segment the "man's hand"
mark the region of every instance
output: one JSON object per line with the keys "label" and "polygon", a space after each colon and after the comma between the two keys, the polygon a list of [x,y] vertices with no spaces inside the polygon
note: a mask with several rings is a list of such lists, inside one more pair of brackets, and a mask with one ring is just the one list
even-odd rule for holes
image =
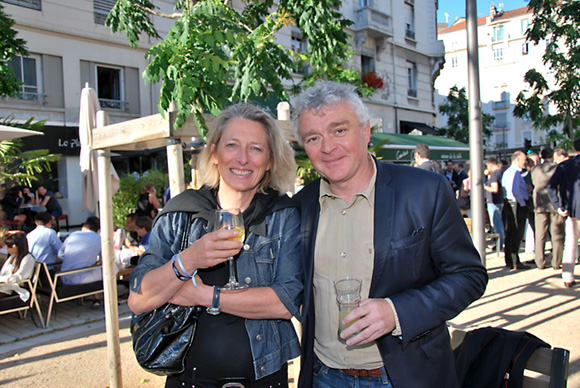
{"label": "man's hand", "polygon": [[568,217],[568,210],[564,210],[560,208],[559,207],[558,212],[562,217]]}
{"label": "man's hand", "polygon": [[361,302],[359,307],[355,309],[343,319],[343,323],[346,324],[356,321],[341,333],[341,338],[348,339],[346,343],[350,346],[367,344],[393,331],[396,325],[393,311],[389,303],[383,299],[368,299]]}

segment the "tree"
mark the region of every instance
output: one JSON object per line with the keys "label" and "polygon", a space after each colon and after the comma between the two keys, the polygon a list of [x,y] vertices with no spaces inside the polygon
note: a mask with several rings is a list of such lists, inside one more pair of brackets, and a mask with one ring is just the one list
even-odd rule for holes
{"label": "tree", "polygon": [[[439,112],[444,115],[448,116],[447,128],[438,128],[441,135],[454,139],[461,142],[469,144],[469,121],[468,100],[466,96],[466,87],[459,88],[455,84],[450,90],[445,103],[439,105]],[[483,140],[485,145],[487,139],[492,135],[492,131],[491,127],[495,118],[494,116],[486,113],[482,113]]]}
{"label": "tree", "polygon": [[[3,182],[6,179],[12,180],[17,184],[26,184],[31,186],[33,181],[37,180],[36,176],[41,172],[46,171],[51,171],[51,162],[57,162],[60,158],[61,154],[50,154],[48,150],[44,149],[22,152],[22,142],[19,138],[0,142],[0,178]],[[44,125],[44,121],[33,122],[33,118],[30,118],[26,123],[15,125],[9,120],[3,120],[0,124],[4,125],[33,130],[41,131]]]}
{"label": "tree", "polygon": [[[10,179],[19,184],[25,183],[29,185],[36,179],[35,175],[43,171],[51,171],[50,163],[56,161],[60,158],[60,154],[49,154],[49,150],[35,150],[22,152],[22,142],[19,138],[14,140],[0,142],[0,180]],[[19,94],[21,83],[7,63],[15,56],[20,55],[24,56],[29,55],[24,39],[16,38],[17,31],[13,29],[14,21],[4,13],[2,5],[0,3],[0,96],[7,96],[14,97]],[[16,125],[9,119],[0,119],[0,124],[15,127],[40,131],[44,125],[44,121],[33,123],[33,117],[23,124]]]}
{"label": "tree", "polygon": [[14,21],[5,14],[3,10],[3,6],[0,3],[0,96],[16,96],[20,90],[21,81],[17,80],[15,75],[11,68],[8,66],[8,62],[13,56],[20,55],[27,56],[28,52],[25,45],[27,43],[22,39],[16,38],[17,32],[11,27],[14,25]]}
{"label": "tree", "polygon": [[[251,97],[266,98],[272,90],[280,100],[289,98],[282,82],[292,80],[292,70],[307,63],[311,72],[304,82],[308,84],[314,79],[322,77],[361,84],[359,72],[348,69],[347,61],[351,54],[348,36],[344,29],[352,22],[340,19],[341,15],[332,8],[340,4],[340,0],[279,0],[275,6],[273,0],[248,0],[243,2],[244,8],[241,13],[231,6],[231,1],[217,0],[177,0],[174,13],[169,14],[161,13],[151,0],[117,0],[106,22],[113,32],[125,31],[131,47],[136,47],[141,33],[160,39],[151,19],[152,15],[175,19],[175,23],[163,41],[151,47],[147,55],[151,62],[144,72],[145,81],[162,82],[159,109],[162,116],[174,102],[178,111],[175,123],[176,128],[181,126],[192,113],[196,124],[205,133],[206,127],[202,114],[205,110],[216,116],[226,104],[240,101],[247,102]],[[309,47],[308,53],[296,53],[274,41],[275,32],[291,24],[297,25]],[[361,93],[368,93],[368,88],[362,88]]]}
{"label": "tree", "polygon": [[[548,131],[547,140],[565,147],[571,147],[572,140],[580,136],[580,2],[576,1],[544,0],[531,0],[528,5],[534,14],[530,26],[526,34],[527,40],[537,45],[542,41],[546,41],[546,48],[543,57],[543,63],[550,71],[553,85],[546,79],[545,75],[534,69],[528,70],[524,77],[525,82],[529,85],[530,91],[521,91],[517,97],[514,115],[518,117],[529,117],[536,129],[544,129]],[[561,133],[554,128],[562,128]]]}

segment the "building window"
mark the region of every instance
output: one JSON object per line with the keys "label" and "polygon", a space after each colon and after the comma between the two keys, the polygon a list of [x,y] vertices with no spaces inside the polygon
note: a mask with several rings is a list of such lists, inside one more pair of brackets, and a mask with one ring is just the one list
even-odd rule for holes
{"label": "building window", "polygon": [[375,62],[374,58],[368,56],[362,55],[361,56],[361,70],[362,74],[365,74],[369,72],[375,72]]}
{"label": "building window", "polygon": [[[307,42],[303,41],[302,34],[296,32],[292,32],[291,41],[291,46],[294,53],[299,54],[307,52]],[[296,59],[296,63],[294,72],[300,74],[306,74],[307,70],[306,63],[297,56]]]}
{"label": "building window", "polygon": [[521,20],[521,33],[524,34],[526,33],[529,27],[529,19],[523,19],[525,20]]}
{"label": "building window", "polygon": [[21,88],[18,94],[18,99],[28,100],[32,100],[44,102],[45,96],[42,92],[41,71],[41,57],[37,56],[26,57],[16,56],[7,63],[13,71],[16,77],[16,79],[22,82]]}
{"label": "building window", "polygon": [[496,149],[507,148],[506,133],[507,132],[503,131],[500,133],[496,133],[495,135],[495,139]]}
{"label": "building window", "polygon": [[522,144],[526,145],[526,140],[533,141],[533,135],[532,131],[522,131]]}
{"label": "building window", "polygon": [[499,26],[497,26],[493,27],[493,31],[492,42],[504,41],[504,26],[502,25]]}
{"label": "building window", "polygon": [[497,128],[504,129],[508,128],[508,119],[507,112],[502,112],[504,113],[496,113],[495,116],[494,127]]}
{"label": "building window", "polygon": [[498,62],[498,63],[503,61],[503,47],[493,48],[493,56],[494,62]]}
{"label": "building window", "polygon": [[415,39],[415,34],[414,11],[414,5],[407,3],[406,2],[405,9],[406,7],[405,26],[405,37],[409,39]]}
{"label": "building window", "polygon": [[3,0],[3,2],[11,4],[28,8],[36,10],[41,10],[41,0]]}
{"label": "building window", "polygon": [[373,0],[359,0],[359,6],[360,8],[367,7],[372,7],[373,5]]}
{"label": "building window", "polygon": [[111,10],[116,3],[116,0],[93,0],[94,14],[94,21],[96,24],[105,25],[105,22]]}
{"label": "building window", "polygon": [[528,55],[529,51],[529,43],[525,42],[527,43],[522,43],[522,55]]}
{"label": "building window", "polygon": [[408,96],[411,97],[417,98],[418,94],[417,89],[417,67],[415,63],[411,62],[407,62],[408,90]]}
{"label": "building window", "polygon": [[126,109],[127,102],[124,99],[124,87],[123,72],[121,68],[108,67],[102,66],[96,66],[97,77],[97,93],[101,107],[115,109]]}
{"label": "building window", "polygon": [[458,67],[458,58],[456,57],[452,57],[451,60],[451,64],[452,68],[454,68]]}

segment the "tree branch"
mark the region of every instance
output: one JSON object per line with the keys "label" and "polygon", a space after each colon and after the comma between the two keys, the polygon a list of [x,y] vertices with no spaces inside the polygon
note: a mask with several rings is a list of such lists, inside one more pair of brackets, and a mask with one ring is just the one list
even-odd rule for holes
{"label": "tree branch", "polygon": [[161,17],[171,19],[178,19],[182,17],[183,13],[176,12],[169,14],[168,14],[148,8],[137,3],[133,3],[133,5],[148,13]]}

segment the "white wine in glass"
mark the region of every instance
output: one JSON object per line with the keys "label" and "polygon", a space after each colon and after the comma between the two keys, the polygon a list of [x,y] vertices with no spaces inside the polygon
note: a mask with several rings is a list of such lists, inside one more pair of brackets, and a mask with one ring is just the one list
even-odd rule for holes
{"label": "white wine in glass", "polygon": [[[241,234],[230,239],[243,242],[245,237],[245,229],[242,216],[242,213],[240,209],[217,209],[215,215],[214,230],[226,229],[230,230],[235,229]],[[219,288],[225,290],[243,289],[248,287],[247,285],[239,283],[236,276],[233,257],[228,257],[229,271],[229,281],[223,286]]]}

